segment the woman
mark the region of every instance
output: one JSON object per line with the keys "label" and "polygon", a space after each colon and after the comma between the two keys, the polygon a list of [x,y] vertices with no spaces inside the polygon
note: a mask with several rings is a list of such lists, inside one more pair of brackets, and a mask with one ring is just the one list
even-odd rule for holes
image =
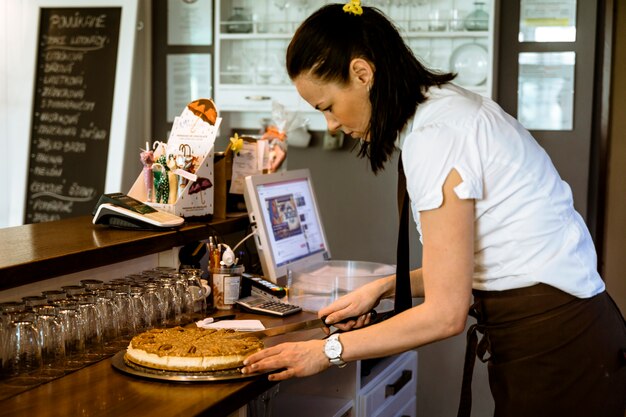
{"label": "woman", "polygon": [[[295,33],[287,52],[287,70],[301,96],[326,116],[328,128],[362,139],[359,155],[368,158],[375,173],[382,169],[399,147],[413,213],[423,246],[422,268],[410,272],[413,297],[424,297],[424,302],[380,323],[369,325],[369,312],[382,298],[394,295],[394,276],[367,284],[319,311],[319,315],[344,332],[328,339],[278,345],[248,357],[244,373],[284,369],[268,377],[275,380],[312,375],[334,364],[395,354],[459,334],[463,330],[474,295],[473,313],[478,317],[477,330],[485,334],[480,346],[489,357],[489,375],[496,416],[624,416],[626,397],[626,368],[620,363],[626,343],[626,326],[597,272],[595,250],[584,221],[574,210],[570,188],[560,178],[546,153],[516,120],[505,113],[495,102],[451,84],[454,74],[430,72],[417,61],[392,24],[378,11],[355,3],[325,6],[308,18]],[[350,317],[359,317],[344,324],[338,322]]]}

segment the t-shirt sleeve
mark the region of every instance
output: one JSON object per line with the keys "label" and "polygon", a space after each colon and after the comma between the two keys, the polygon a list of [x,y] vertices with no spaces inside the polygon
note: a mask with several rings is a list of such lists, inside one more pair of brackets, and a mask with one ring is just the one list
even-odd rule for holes
{"label": "t-shirt sleeve", "polygon": [[457,196],[462,199],[481,199],[483,194],[481,161],[478,143],[479,139],[470,122],[470,125],[454,126],[437,124],[423,127],[409,134],[405,139],[402,151],[402,156],[405,173],[407,180],[407,188],[415,211],[431,210],[440,207],[443,201],[443,184],[453,168],[460,174],[463,182],[454,188]]}

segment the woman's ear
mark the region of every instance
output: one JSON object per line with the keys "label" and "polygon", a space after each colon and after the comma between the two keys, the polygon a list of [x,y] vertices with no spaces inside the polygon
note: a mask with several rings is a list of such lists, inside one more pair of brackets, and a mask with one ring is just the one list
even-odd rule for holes
{"label": "woman's ear", "polygon": [[354,82],[364,86],[369,89],[373,83],[374,73],[374,69],[371,63],[364,59],[360,58],[356,58],[351,61],[350,66],[350,75]]}

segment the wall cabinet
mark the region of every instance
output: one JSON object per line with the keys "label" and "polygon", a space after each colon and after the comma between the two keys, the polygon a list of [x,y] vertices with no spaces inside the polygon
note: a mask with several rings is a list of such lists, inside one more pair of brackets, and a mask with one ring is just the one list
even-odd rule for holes
{"label": "wall cabinet", "polygon": [[[278,101],[292,111],[304,112],[312,130],[327,130],[323,116],[300,98],[285,72],[285,51],[294,32],[305,18],[328,1],[324,0],[216,0],[214,65],[215,98],[221,111],[228,114],[228,125],[240,128],[259,128],[261,118],[270,116],[272,101]],[[495,0],[480,1],[466,0],[377,0],[363,3],[379,8],[393,20],[418,58],[431,68],[459,73],[456,83],[487,96],[492,96],[494,65],[494,32]]]}

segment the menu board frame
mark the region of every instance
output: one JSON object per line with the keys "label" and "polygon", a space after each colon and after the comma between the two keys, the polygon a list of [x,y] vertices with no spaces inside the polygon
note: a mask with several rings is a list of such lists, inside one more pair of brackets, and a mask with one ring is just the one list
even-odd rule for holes
{"label": "menu board frame", "polygon": [[[113,91],[113,101],[109,131],[109,143],[106,155],[106,166],[104,192],[120,191],[122,185],[123,163],[125,154],[133,63],[137,27],[138,7],[138,0],[26,0],[19,11],[22,17],[20,33],[16,33],[16,38],[20,40],[23,49],[33,53],[15,57],[20,69],[19,74],[10,74],[20,86],[20,98],[15,100],[15,106],[12,112],[16,117],[11,120],[10,130],[16,133],[9,142],[7,151],[13,156],[13,169],[9,175],[12,177],[9,192],[11,202],[8,214],[8,225],[15,225],[26,219],[26,199],[28,187],[28,170],[32,152],[30,152],[32,127],[35,120],[34,110],[36,68],[39,43],[40,11],[45,8],[121,8],[121,16],[119,26],[118,44]],[[94,206],[99,195],[94,196]],[[82,214],[70,214],[70,217]]]}

